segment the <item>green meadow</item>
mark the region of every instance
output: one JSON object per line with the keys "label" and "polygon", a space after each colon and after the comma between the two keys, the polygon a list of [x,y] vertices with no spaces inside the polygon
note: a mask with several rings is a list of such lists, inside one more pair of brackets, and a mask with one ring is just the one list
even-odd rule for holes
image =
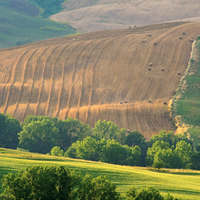
{"label": "green meadow", "polygon": [[[107,175],[112,182],[116,184],[118,190],[122,195],[131,187],[135,187],[152,186],[160,190],[161,194],[164,195],[170,192],[174,197],[183,199],[184,200],[188,199],[196,200],[200,199],[200,171],[185,170],[161,171],[157,172],[146,168],[138,167],[133,167],[116,165],[104,163],[81,160],[71,159],[63,157],[56,157],[45,155],[26,152],[15,150],[4,149],[0,148],[0,179],[4,175],[10,172],[14,173],[27,167],[39,165],[52,166],[52,165],[57,166],[61,165],[73,170],[81,172],[84,176],[87,173],[91,174],[95,177],[101,175]],[[2,188],[0,188],[0,192],[3,192]]]}
{"label": "green meadow", "polygon": [[0,3],[0,48],[3,48],[15,46],[41,40],[58,37],[66,36],[71,34],[75,34],[77,32],[74,28],[67,24],[63,24],[52,21],[47,19],[43,19],[33,15],[35,14],[29,15],[26,13],[24,13],[27,6],[23,7],[23,9],[14,10],[7,6],[1,5]]}
{"label": "green meadow", "polygon": [[200,37],[198,37],[193,54],[193,55],[190,61],[191,65],[188,71],[179,88],[175,98],[172,112],[173,116],[181,116],[181,119],[183,123],[189,126],[188,132],[193,140],[194,146],[197,147],[200,143]]}

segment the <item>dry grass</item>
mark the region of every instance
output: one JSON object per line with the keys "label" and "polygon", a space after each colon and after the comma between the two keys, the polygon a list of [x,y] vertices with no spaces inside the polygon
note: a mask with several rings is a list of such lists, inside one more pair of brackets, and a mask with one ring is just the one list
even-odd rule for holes
{"label": "dry grass", "polygon": [[63,11],[52,16],[51,15],[51,19],[58,21],[67,22],[80,31],[88,32],[102,30],[115,29],[119,29],[137,26],[143,26],[145,25],[177,20],[192,21],[200,22],[200,17],[199,2],[196,0],[178,0],[174,1],[170,0],[153,0],[149,1],[141,0],[100,0],[68,0],[64,5]]}
{"label": "dry grass", "polygon": [[[169,101],[177,88],[181,77],[177,75],[179,73],[184,74],[189,58],[192,44],[189,40],[198,36],[200,32],[200,23],[169,23],[129,29],[105,31],[48,40],[34,43],[18,47],[0,50],[0,112],[9,113],[21,121],[28,115],[42,115],[57,116],[63,120],[69,116],[78,119],[93,126],[96,121],[100,119],[110,120],[119,125],[120,128],[124,127],[131,130],[137,130],[141,132],[148,138],[162,129],[171,130],[175,130],[168,114],[168,107],[162,103]],[[148,71],[149,63],[153,63],[152,71]],[[128,103],[119,104],[127,99]],[[141,43],[144,38],[147,43]],[[150,98],[153,103],[147,103]],[[182,35],[183,31],[187,35]],[[151,38],[147,35],[151,33]],[[177,39],[182,36],[182,40]],[[157,45],[153,45],[156,41]]]}

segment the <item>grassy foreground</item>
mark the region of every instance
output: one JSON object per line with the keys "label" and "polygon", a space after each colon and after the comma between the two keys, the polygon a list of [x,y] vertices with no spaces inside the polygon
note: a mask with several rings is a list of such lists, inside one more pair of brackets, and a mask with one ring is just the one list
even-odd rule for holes
{"label": "grassy foreground", "polygon": [[[161,194],[164,195],[169,192],[175,197],[180,198],[184,200],[188,199],[196,200],[200,199],[200,171],[178,170],[177,172],[176,170],[166,173],[157,172],[146,170],[146,168],[141,168],[115,165],[97,162],[81,160],[70,159],[62,157],[55,157],[44,155],[5,149],[0,148],[0,179],[4,175],[10,172],[14,172],[13,173],[30,166],[43,165],[49,165],[47,166],[56,165],[60,165],[65,166],[76,171],[80,171],[83,175],[89,173],[95,176],[103,175],[107,175],[111,181],[117,185],[117,190],[123,194],[132,186],[138,187],[147,186],[152,186],[160,190]],[[2,192],[2,188],[0,188],[0,192]]]}

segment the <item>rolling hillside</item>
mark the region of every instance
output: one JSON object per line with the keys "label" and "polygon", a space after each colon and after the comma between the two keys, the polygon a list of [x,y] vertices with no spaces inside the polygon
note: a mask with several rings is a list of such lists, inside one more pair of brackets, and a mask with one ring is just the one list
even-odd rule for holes
{"label": "rolling hillside", "polygon": [[195,21],[200,22],[200,4],[199,0],[149,0],[151,1],[143,0],[79,0],[69,0],[63,4],[63,9],[61,12],[51,16],[51,19],[58,21],[67,22],[78,30],[81,31],[88,32],[101,30],[116,29],[121,29],[129,27],[137,26],[141,26],[158,23],[170,21],[180,20],[189,21]]}
{"label": "rolling hillside", "polygon": [[[116,190],[124,195],[127,190],[132,187],[140,188],[141,187],[152,186],[159,190],[164,197],[168,192],[176,198],[180,198],[183,200],[199,200],[200,194],[200,171],[188,170],[182,169],[176,170],[178,169],[165,169],[169,173],[164,173],[151,171],[146,168],[142,167],[135,167],[116,165],[98,162],[94,162],[90,161],[51,156],[20,151],[0,148],[0,160],[1,164],[0,169],[0,179],[6,174],[11,173],[15,173],[27,167],[31,167],[40,165],[45,166],[62,166],[67,167],[72,170],[80,172],[84,175],[86,174],[90,174],[95,177],[102,175],[107,175],[110,180],[116,185]],[[3,191],[0,184],[0,193]]]}
{"label": "rolling hillside", "polygon": [[0,48],[5,48],[33,42],[51,38],[66,36],[71,34],[75,34],[77,32],[74,28],[67,24],[64,25],[51,20],[45,20],[38,17],[39,13],[39,9],[29,2],[25,0],[4,0],[0,2]]}
{"label": "rolling hillside", "polygon": [[57,116],[62,119],[66,118],[70,116],[78,119],[93,126],[98,119],[114,121],[120,128],[124,127],[131,130],[138,130],[148,138],[162,129],[170,130],[174,130],[175,128],[170,119],[166,103],[172,98],[178,86],[181,77],[184,73],[189,59],[192,46],[190,39],[196,38],[200,33],[200,23],[168,23],[166,24],[161,24],[121,30],[111,30],[60,38],[52,39],[16,47],[0,50],[0,112],[9,113],[21,121],[28,115],[42,115]]}

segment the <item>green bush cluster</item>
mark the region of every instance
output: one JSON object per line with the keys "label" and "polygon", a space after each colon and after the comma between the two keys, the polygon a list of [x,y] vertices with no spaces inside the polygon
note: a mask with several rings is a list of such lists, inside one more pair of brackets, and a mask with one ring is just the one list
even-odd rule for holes
{"label": "green bush cluster", "polygon": [[45,199],[58,200],[77,200],[75,199],[84,200],[126,200],[124,199],[131,200],[176,200],[168,193],[165,198],[161,196],[159,190],[152,187],[141,188],[138,190],[135,188],[131,188],[126,192],[126,196],[122,197],[116,190],[116,185],[114,184],[105,176],[92,177],[91,175],[87,174],[83,176],[79,173],[73,172],[66,168],[62,166],[58,167],[52,166],[53,167],[35,166],[26,169],[14,174],[10,173],[4,176],[2,180],[2,187],[4,188],[4,192],[0,196],[0,200],[7,200],[36,199],[47,200]]}
{"label": "green bush cluster", "polygon": [[2,128],[0,131],[0,147],[25,149],[31,152],[36,152],[45,154],[49,154],[53,156],[64,156],[72,158],[78,158],[82,159],[123,165],[138,166],[152,166],[158,168],[183,168],[200,169],[200,153],[197,148],[193,150],[193,142],[184,135],[176,135],[171,132],[162,131],[157,135],[152,136],[150,141],[146,141],[144,137],[138,131],[129,132],[128,135],[125,128],[119,129],[119,127],[112,122],[108,121],[97,121],[93,129],[88,125],[80,122],[76,119],[69,118],[65,120],[61,120],[56,117],[51,118],[47,116],[28,116],[21,125],[16,119],[8,115],[0,114],[0,124]]}
{"label": "green bush cluster", "polygon": [[75,144],[74,142],[71,147],[65,152],[64,156],[74,158],[78,158],[88,160],[99,161],[108,163],[126,165],[137,166],[141,166],[141,150],[138,146],[132,147],[130,147],[126,145],[120,145],[119,142],[114,141],[116,140],[111,140],[109,139],[107,140],[104,138],[100,140],[96,140],[90,136],[81,141],[78,140]]}

